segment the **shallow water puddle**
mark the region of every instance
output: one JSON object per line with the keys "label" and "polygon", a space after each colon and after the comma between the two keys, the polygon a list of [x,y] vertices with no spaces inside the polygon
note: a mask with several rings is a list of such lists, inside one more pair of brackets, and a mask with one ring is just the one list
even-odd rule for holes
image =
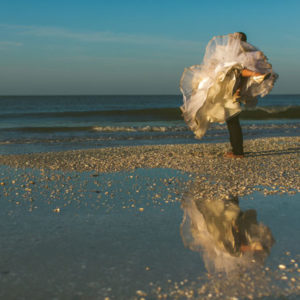
{"label": "shallow water puddle", "polygon": [[[24,170],[1,167],[1,206],[0,249],[1,253],[0,276],[0,296],[4,299],[103,299],[107,297],[111,299],[155,299],[161,297],[172,299],[201,298],[225,299],[239,295],[254,299],[262,296],[275,298],[281,295],[292,298],[299,295],[299,268],[295,265],[299,262],[300,226],[297,213],[300,205],[299,196],[274,195],[266,197],[259,193],[255,193],[240,199],[241,210],[253,209],[257,210],[258,220],[270,228],[276,241],[264,265],[258,270],[252,270],[231,275],[223,274],[208,274],[200,254],[185,247],[180,234],[180,226],[183,216],[180,205],[186,185],[191,179],[190,175],[171,169],[138,169],[134,171],[104,174],[91,172],[73,172],[41,171],[29,169]],[[241,288],[246,292],[241,294]]]}

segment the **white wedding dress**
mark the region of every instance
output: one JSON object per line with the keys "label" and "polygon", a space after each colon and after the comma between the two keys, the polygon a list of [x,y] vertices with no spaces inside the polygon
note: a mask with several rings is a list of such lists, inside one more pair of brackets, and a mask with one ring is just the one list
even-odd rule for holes
{"label": "white wedding dress", "polygon": [[[238,33],[234,33],[227,35],[214,37],[207,45],[203,61],[201,65],[195,65],[185,69],[180,81],[180,89],[183,95],[183,99],[184,103],[181,107],[184,119],[197,138],[202,138],[209,126],[213,122],[223,123],[231,117],[241,112],[240,102],[244,103],[248,108],[257,104],[257,95],[262,97],[270,92],[278,75],[272,71],[272,67],[263,53],[249,43],[241,41]],[[241,72],[244,68],[256,72],[263,74],[268,74],[268,76],[262,76],[242,77]],[[238,88],[240,89],[240,97],[237,102],[234,96],[233,96]]]}

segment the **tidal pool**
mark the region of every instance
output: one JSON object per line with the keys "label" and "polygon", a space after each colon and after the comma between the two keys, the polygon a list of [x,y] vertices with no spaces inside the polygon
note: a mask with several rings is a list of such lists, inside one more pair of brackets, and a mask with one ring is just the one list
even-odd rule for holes
{"label": "tidal pool", "polygon": [[0,167],[1,179],[1,204],[0,251],[1,255],[0,274],[0,299],[188,299],[283,299],[298,299],[300,292],[300,269],[298,265],[300,258],[300,226],[298,214],[300,206],[299,195],[290,196],[285,194],[265,196],[257,191],[238,200],[241,210],[253,209],[257,211],[257,220],[270,228],[275,241],[263,264],[254,268],[243,268],[241,272],[228,273],[224,272],[209,273],[205,265],[201,252],[193,251],[184,245],[180,231],[183,215],[181,203],[193,178],[189,174],[170,169],[138,169],[128,172],[108,173],[82,172],[68,172]]}

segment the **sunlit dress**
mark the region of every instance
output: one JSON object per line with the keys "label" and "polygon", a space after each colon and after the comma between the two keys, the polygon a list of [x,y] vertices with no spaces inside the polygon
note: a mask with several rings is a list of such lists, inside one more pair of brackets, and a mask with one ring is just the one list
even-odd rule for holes
{"label": "sunlit dress", "polygon": [[[180,89],[183,95],[183,104],[181,108],[183,115],[185,121],[197,138],[203,137],[209,127],[210,123],[216,122],[222,123],[241,112],[241,102],[247,107],[254,107],[257,103],[257,96],[263,97],[270,92],[278,75],[273,71],[271,66],[263,52],[246,42],[241,41],[239,32],[227,35],[214,37],[207,45],[202,64],[185,68],[180,81]],[[259,73],[268,75],[246,77],[242,77],[241,72],[244,68]],[[240,89],[240,98],[237,99],[233,96],[238,88]]]}

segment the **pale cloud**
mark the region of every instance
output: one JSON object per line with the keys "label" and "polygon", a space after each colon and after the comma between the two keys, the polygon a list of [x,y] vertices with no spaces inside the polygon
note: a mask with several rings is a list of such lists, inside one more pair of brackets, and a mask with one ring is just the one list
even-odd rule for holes
{"label": "pale cloud", "polygon": [[54,27],[26,26],[18,25],[0,24],[0,29],[12,31],[16,34],[23,35],[27,35],[42,38],[47,38],[51,37],[55,38],[75,40],[80,42],[99,43],[116,43],[139,44],[150,45],[150,44],[163,46],[180,47],[196,47],[198,50],[202,43],[188,40],[181,40],[166,38],[159,36],[138,35],[134,34],[120,33],[116,33],[108,31],[85,31],[87,32],[79,31],[75,31],[64,28]]}
{"label": "pale cloud", "polygon": [[15,47],[19,47],[23,45],[23,44],[19,42],[7,41],[0,41],[0,50],[9,49],[7,48]]}

